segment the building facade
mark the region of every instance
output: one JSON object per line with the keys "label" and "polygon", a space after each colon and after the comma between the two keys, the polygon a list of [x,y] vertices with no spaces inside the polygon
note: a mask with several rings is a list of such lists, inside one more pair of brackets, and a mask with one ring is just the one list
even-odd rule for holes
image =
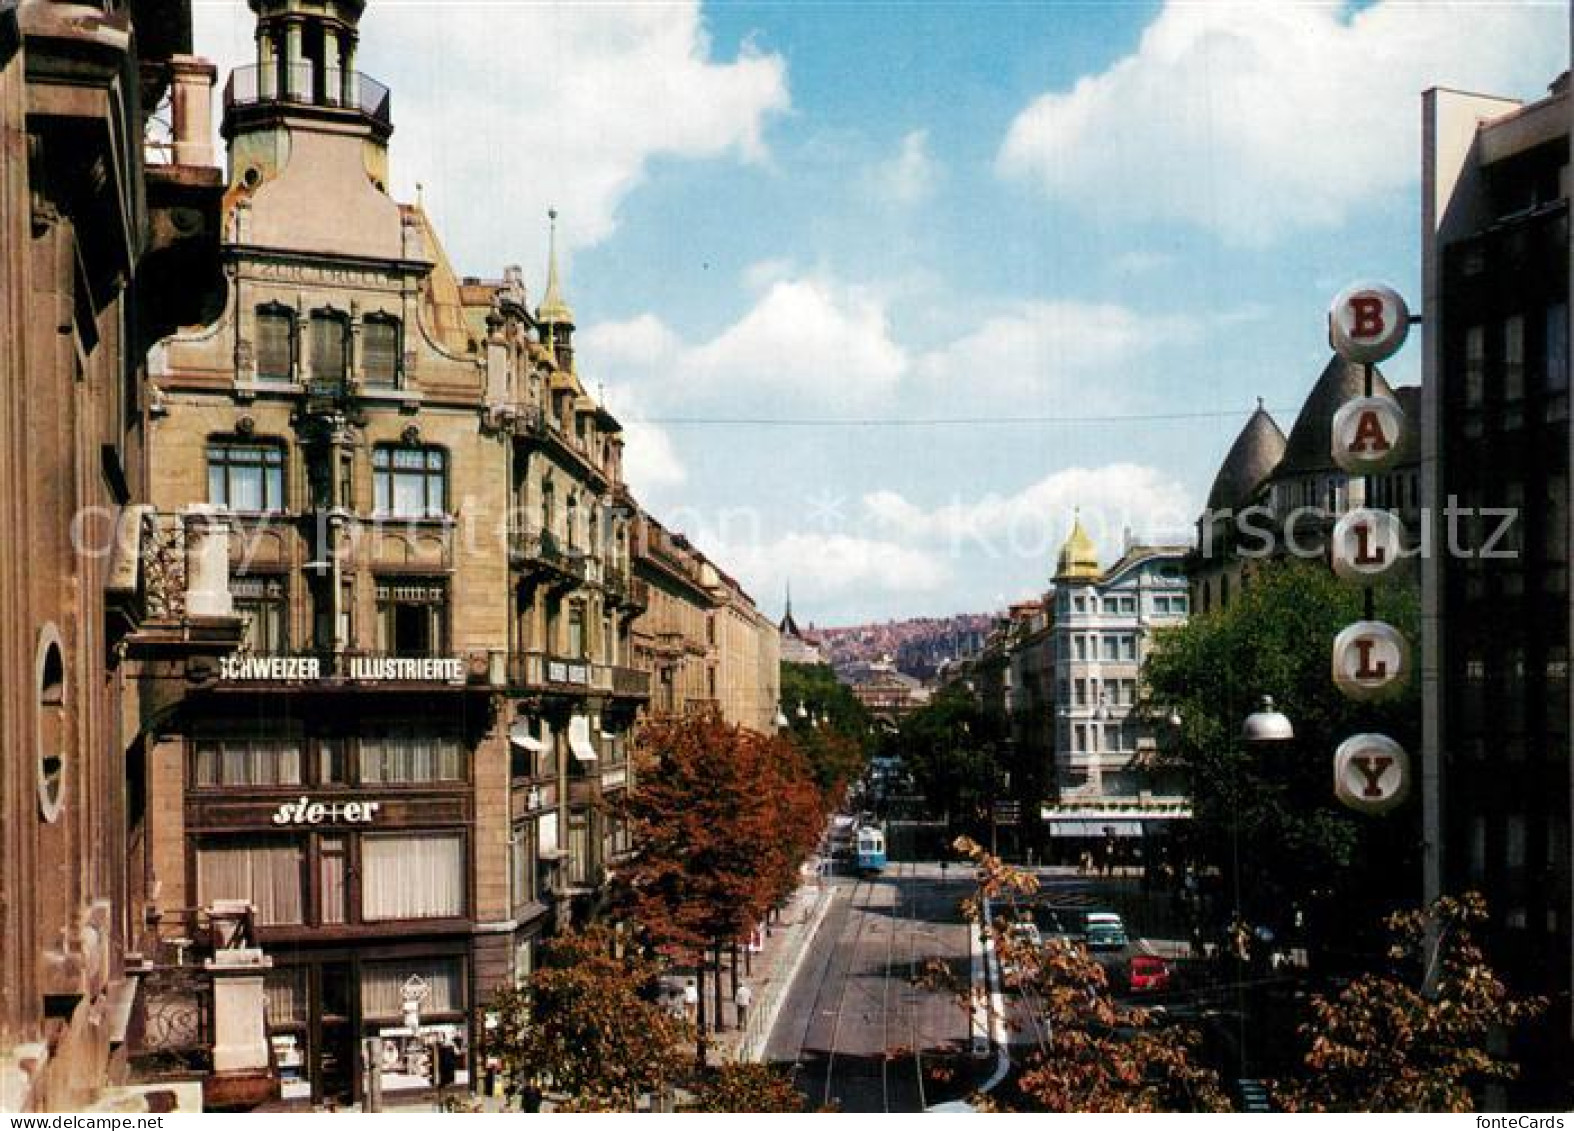
{"label": "building facade", "polygon": [[267,1034],[287,1102],[334,1103],[424,1086],[435,1044],[448,1044],[461,1086],[471,1074],[479,1020],[494,989],[527,976],[542,932],[594,910],[608,861],[627,846],[603,803],[628,787],[629,732],[649,684],[628,658],[635,605],[618,423],[586,394],[573,358],[573,321],[552,260],[542,301],[532,313],[517,268],[494,283],[456,277],[423,211],[387,195],[390,93],[355,69],[361,0],[258,0],[258,64],[236,70],[225,91],[223,133],[229,148],[222,286],[214,316],[163,340],[151,365],[150,496],[159,509],[202,504],[223,514],[232,531],[230,591],[246,626],[244,650],[187,687],[148,749],[149,832],[142,914],[160,924],[163,950],[180,949],[221,901],[248,901],[264,954]]}
{"label": "building facade", "polygon": [[1552,1007],[1518,1049],[1527,1066],[1513,1106],[1566,1109],[1574,1097],[1574,1017],[1569,1006],[1574,977],[1574,794],[1571,790],[1570,599],[1570,318],[1569,151],[1573,106],[1566,72],[1544,99],[1530,104],[1445,90],[1425,94],[1423,169],[1424,392],[1421,413],[1408,421],[1422,436],[1423,498],[1434,528],[1434,551],[1423,560],[1423,748],[1420,760],[1429,894],[1482,891],[1491,911],[1490,952],[1517,992],[1546,994]]}
{"label": "building facade", "polygon": [[212,66],[190,56],[190,6],[170,0],[88,5],[23,0],[0,7],[0,515],[8,535],[0,545],[0,874],[0,1110],[78,1110],[103,1105],[135,1110],[130,1079],[141,987],[138,859],[146,839],[145,740],[171,681],[235,648],[241,626],[228,607],[223,528],[203,514],[150,513],[144,463],[148,401],[144,362],[149,342],[194,315],[192,283],[216,275],[220,184],[209,139]]}
{"label": "building facade", "polygon": [[1184,570],[1186,547],[1128,543],[1120,559],[1104,570],[1093,543],[1078,519],[1058,556],[1053,593],[1053,623],[1047,638],[1052,641],[1055,715],[1054,806],[1044,814],[1051,838],[1062,843],[1126,841],[1161,835],[1169,821],[1190,816],[1182,785],[1153,764],[1160,736],[1138,713],[1141,668],[1160,629],[1183,624],[1189,615],[1189,595]]}

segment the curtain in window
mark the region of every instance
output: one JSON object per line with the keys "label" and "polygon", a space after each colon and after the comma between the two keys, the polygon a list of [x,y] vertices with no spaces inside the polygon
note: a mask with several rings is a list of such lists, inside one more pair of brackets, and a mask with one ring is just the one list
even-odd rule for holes
{"label": "curtain in window", "polygon": [[199,741],[196,748],[196,784],[200,786],[241,785],[265,786],[301,784],[302,779],[301,743],[292,739],[228,739]]}
{"label": "curtain in window", "polygon": [[266,1017],[267,1025],[272,1028],[302,1026],[308,1022],[308,1006],[306,982],[306,970],[302,968],[277,968],[265,972]]}
{"label": "curtain in window", "polygon": [[404,986],[413,975],[426,982],[427,994],[421,1005],[422,1017],[463,1012],[465,1005],[463,969],[459,958],[434,958],[391,962],[367,963],[362,967],[361,982],[362,1012],[367,1019],[399,1019],[402,1015]]}
{"label": "curtain in window", "polygon": [[362,909],[365,920],[389,920],[458,917],[464,915],[465,897],[464,837],[460,833],[385,836],[362,837]]}
{"label": "curtain in window", "polygon": [[389,386],[396,384],[399,358],[399,338],[398,325],[394,320],[383,318],[369,318],[364,323],[362,329],[363,363],[364,378],[367,384]]}
{"label": "curtain in window", "polygon": [[347,888],[346,884],[347,866],[347,843],[344,837],[323,837],[319,843],[319,921],[324,924],[341,924],[347,921]]}
{"label": "curtain in window", "polygon": [[198,900],[205,907],[220,899],[248,899],[256,907],[259,926],[303,923],[302,875],[303,851],[301,842],[270,840],[205,844],[198,849]]}
{"label": "curtain in window", "polygon": [[256,325],[256,353],[258,378],[265,380],[289,380],[293,378],[292,317],[288,312],[279,310],[265,310],[257,312]]}
{"label": "curtain in window", "polygon": [[462,748],[460,740],[452,736],[432,735],[386,735],[363,737],[360,741],[361,782],[394,784],[460,780]]}

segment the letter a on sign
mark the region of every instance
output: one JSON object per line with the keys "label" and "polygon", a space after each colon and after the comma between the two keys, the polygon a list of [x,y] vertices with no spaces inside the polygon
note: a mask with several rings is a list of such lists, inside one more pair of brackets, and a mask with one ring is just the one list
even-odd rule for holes
{"label": "letter a on sign", "polygon": [[1403,345],[1408,335],[1410,314],[1404,300],[1393,288],[1377,283],[1361,283],[1346,288],[1334,299],[1329,312],[1330,345],[1341,358],[1352,363],[1378,363],[1394,355]]}
{"label": "letter a on sign", "polygon": [[1331,433],[1331,457],[1342,470],[1354,475],[1377,473],[1390,469],[1398,459],[1406,422],[1403,412],[1394,400],[1386,396],[1356,397],[1345,403],[1334,415]]}
{"label": "letter a on sign", "polygon": [[1341,803],[1358,812],[1377,814],[1386,812],[1403,803],[1409,795],[1411,774],[1408,754],[1398,743],[1383,735],[1359,734],[1348,739],[1338,747],[1334,760],[1334,779],[1335,795]]}

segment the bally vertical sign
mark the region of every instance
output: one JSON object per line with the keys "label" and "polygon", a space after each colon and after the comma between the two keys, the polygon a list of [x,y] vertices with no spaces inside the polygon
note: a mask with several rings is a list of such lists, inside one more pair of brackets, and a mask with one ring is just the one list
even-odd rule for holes
{"label": "bally vertical sign", "polygon": [[[1334,527],[1330,548],[1332,568],[1342,580],[1365,587],[1365,618],[1341,630],[1332,644],[1332,679],[1344,695],[1363,703],[1401,694],[1411,678],[1411,650],[1402,632],[1375,618],[1375,586],[1403,564],[1407,536],[1400,516],[1373,507],[1375,476],[1394,466],[1407,422],[1398,404],[1388,397],[1374,395],[1374,365],[1391,357],[1402,347],[1409,333],[1410,313],[1400,294],[1383,284],[1358,284],[1344,289],[1333,301],[1328,315],[1330,344],[1342,360],[1365,367],[1364,395],[1350,400],[1336,411],[1331,428],[1331,455],[1336,465],[1353,477],[1365,477],[1362,506],[1347,512]],[[1409,754],[1396,742],[1384,735],[1358,733],[1339,745],[1334,758],[1334,791],[1339,800],[1354,811],[1381,814],[1401,804],[1409,794],[1411,777]]]}

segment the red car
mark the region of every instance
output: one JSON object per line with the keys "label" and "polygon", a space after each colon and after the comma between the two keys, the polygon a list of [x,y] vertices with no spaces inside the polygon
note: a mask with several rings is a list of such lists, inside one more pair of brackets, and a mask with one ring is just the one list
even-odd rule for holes
{"label": "red car", "polygon": [[1152,955],[1137,955],[1131,959],[1129,977],[1131,992],[1162,992],[1171,988],[1172,972],[1171,967],[1163,958]]}

